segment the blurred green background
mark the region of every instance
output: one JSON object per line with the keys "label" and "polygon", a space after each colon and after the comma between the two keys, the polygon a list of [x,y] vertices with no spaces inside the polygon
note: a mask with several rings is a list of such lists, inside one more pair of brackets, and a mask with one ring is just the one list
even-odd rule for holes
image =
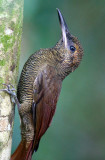
{"label": "blurred green background", "polygon": [[[65,18],[71,33],[78,37],[84,49],[84,56],[81,64],[77,70],[71,74],[64,80],[55,115],[52,122],[51,126],[41,140],[38,151],[34,154],[33,159],[38,160],[105,160],[105,1],[103,0],[52,0],[54,1],[46,0],[25,0],[24,5],[24,13],[23,30],[22,43],[20,63],[20,72],[25,62],[32,53],[41,48],[49,48],[55,45],[58,40],[59,40],[61,32],[57,14],[56,8],[60,9]],[[20,125],[19,116],[16,110],[14,131],[13,138],[13,143],[12,152],[15,150],[20,140]]]}

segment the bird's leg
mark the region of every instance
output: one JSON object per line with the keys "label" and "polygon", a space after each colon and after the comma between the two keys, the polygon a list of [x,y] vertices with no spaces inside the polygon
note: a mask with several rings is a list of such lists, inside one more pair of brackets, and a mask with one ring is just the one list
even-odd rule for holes
{"label": "bird's leg", "polygon": [[[20,104],[16,95],[15,90],[15,89],[12,84],[6,85],[8,84],[2,84],[4,85],[8,88],[2,89],[0,89],[0,91],[3,91],[7,93],[11,96],[11,99],[14,104],[15,101],[15,105],[16,103],[19,111],[20,105]],[[12,88],[11,89],[11,87],[12,87]]]}
{"label": "bird's leg", "polygon": [[25,102],[21,104],[19,102],[15,92],[15,89],[12,84],[6,85],[8,84],[2,84],[6,86],[6,87],[5,89],[1,89],[0,91],[3,91],[7,93],[11,96],[12,100],[13,103],[14,101],[16,105],[17,103],[18,110],[21,120],[21,130],[22,138],[28,140],[32,140],[34,136],[34,127],[32,121],[32,115],[30,111],[31,111],[31,105],[29,103]]}

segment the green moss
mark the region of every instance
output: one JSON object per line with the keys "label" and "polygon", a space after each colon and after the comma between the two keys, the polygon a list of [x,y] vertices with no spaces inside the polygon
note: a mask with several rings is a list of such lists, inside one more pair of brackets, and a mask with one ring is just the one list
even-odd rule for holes
{"label": "green moss", "polygon": [[[5,60],[7,61],[7,60],[11,61],[10,67],[11,66],[13,65],[11,64],[16,64],[16,68],[14,69],[13,74],[16,72],[17,73],[18,73],[19,65],[20,52],[21,40],[22,28],[23,20],[22,22],[23,16],[23,9],[20,7],[14,8],[15,5],[23,6],[23,0],[22,1],[20,0],[16,0],[16,2],[15,0],[11,6],[11,1],[9,5],[7,6],[10,8],[10,12],[8,9],[6,20],[6,23],[4,20],[1,26],[0,25],[1,30],[0,28],[0,34],[2,35],[0,39],[0,42],[3,46],[2,51],[5,55],[6,56]],[[5,32],[6,28],[8,28],[14,32],[11,35],[7,35]],[[5,61],[0,60],[2,61],[0,61],[0,66],[4,66],[5,65]],[[7,65],[5,67],[5,72],[8,72],[8,68],[9,69]],[[9,57],[7,56],[10,52],[11,56]],[[7,11],[6,9],[5,13]],[[1,80],[0,80],[1,82],[3,81]],[[11,80],[12,82],[12,77]],[[5,7],[7,7],[6,5]],[[0,1],[1,3],[1,0]],[[21,5],[20,4],[21,2]],[[16,78],[17,80],[17,77]]]}
{"label": "green moss", "polygon": [[6,52],[8,48],[12,48],[13,44],[12,42],[11,44],[11,40],[12,36],[6,35],[4,35],[1,39],[1,43],[2,41],[4,48],[5,53]]}
{"label": "green moss", "polygon": [[[0,33],[4,34],[2,33],[4,33],[5,26],[6,25],[2,23],[2,25],[0,25]],[[0,40],[1,42],[1,38]]]}
{"label": "green moss", "polygon": [[0,60],[0,66],[4,66],[5,64],[5,60],[3,59],[4,60]]}

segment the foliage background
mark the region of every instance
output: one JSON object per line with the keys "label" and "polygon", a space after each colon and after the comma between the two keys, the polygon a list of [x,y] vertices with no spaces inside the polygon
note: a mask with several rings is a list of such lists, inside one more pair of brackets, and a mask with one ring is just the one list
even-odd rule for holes
{"label": "foliage background", "polygon": [[[63,83],[62,89],[57,107],[56,113],[53,119],[51,126],[41,140],[38,152],[34,154],[33,159],[40,160],[101,160],[105,159],[105,0],[91,0],[52,0],[54,1],[46,0],[25,0],[24,7],[24,18],[23,33],[20,64],[20,72],[25,62],[32,53],[41,48],[49,48],[55,45],[58,40],[59,40],[61,31],[57,15],[56,8],[59,8],[63,14],[70,29],[71,33],[77,36],[81,42],[84,49],[84,55],[83,60],[81,64],[77,70],[66,78]],[[14,151],[20,140],[20,136],[19,119],[17,111],[16,111],[14,131],[13,138],[13,143],[12,152]]]}

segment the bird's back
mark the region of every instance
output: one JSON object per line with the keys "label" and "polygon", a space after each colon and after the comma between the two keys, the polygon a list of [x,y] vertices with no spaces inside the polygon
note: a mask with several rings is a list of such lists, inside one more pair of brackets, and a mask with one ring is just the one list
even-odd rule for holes
{"label": "bird's back", "polygon": [[31,103],[32,99],[33,89],[33,84],[36,77],[40,69],[40,58],[42,53],[41,52],[40,50],[39,52],[37,52],[29,57],[29,58],[26,62],[23,68],[20,78],[18,85],[17,92],[17,96],[20,103],[23,103],[25,101],[30,101]]}
{"label": "bird's back", "polygon": [[17,91],[17,96],[20,103],[23,103],[25,101],[31,102],[33,98],[33,84],[35,79],[40,71],[44,69],[43,68],[47,65],[51,65],[55,66],[54,64],[56,63],[56,59],[53,58],[55,58],[53,54],[53,49],[40,49],[39,51],[31,55],[27,61],[26,62],[21,73],[20,79],[18,84]]}

